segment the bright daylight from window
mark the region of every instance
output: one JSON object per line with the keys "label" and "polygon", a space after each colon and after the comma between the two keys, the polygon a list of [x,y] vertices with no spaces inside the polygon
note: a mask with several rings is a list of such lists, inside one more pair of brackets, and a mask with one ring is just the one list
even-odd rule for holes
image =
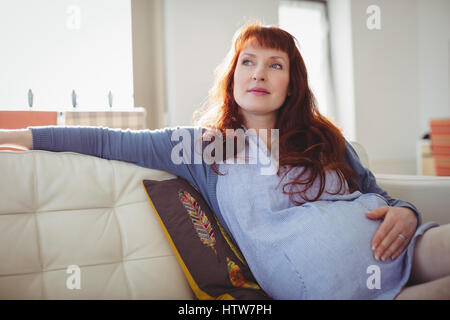
{"label": "bright daylight from window", "polygon": [[325,9],[324,4],[305,1],[282,1],[279,8],[279,26],[292,34],[298,40],[299,48],[305,62],[308,73],[309,83],[312,90],[316,98],[320,112],[328,117],[332,117],[331,91],[327,41],[328,27],[325,16]]}

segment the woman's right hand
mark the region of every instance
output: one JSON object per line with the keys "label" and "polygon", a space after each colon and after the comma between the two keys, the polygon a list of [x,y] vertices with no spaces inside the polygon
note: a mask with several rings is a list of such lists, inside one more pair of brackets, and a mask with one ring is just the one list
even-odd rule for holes
{"label": "woman's right hand", "polygon": [[30,129],[0,129],[0,145],[4,144],[20,146],[30,150],[32,149],[32,134]]}

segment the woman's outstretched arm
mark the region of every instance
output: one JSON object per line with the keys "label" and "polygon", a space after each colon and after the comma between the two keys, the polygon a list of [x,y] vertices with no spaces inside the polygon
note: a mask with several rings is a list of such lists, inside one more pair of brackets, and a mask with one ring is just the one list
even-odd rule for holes
{"label": "woman's outstretched arm", "polygon": [[171,168],[170,157],[170,152],[172,148],[171,133],[172,130],[167,129],[153,130],[142,130],[136,131],[115,129],[103,127],[91,127],[69,126],[64,127],[54,126],[49,126],[45,127],[30,127],[32,134],[32,149],[59,152],[67,151],[90,155],[106,159],[123,161],[154,169],[160,169],[170,171],[176,170],[178,168]]}
{"label": "woman's outstretched arm", "polygon": [[35,150],[44,150],[58,152],[74,152],[98,157],[106,159],[124,161],[148,168],[166,171],[186,179],[197,188],[201,185],[205,185],[206,174],[202,165],[187,161],[180,161],[180,144],[183,148],[183,154],[192,154],[194,149],[195,130],[202,130],[197,127],[177,127],[152,130],[129,130],[113,129],[102,127],[59,126],[45,126],[43,127],[31,127],[27,129],[13,130],[0,130],[0,144],[12,144]]}

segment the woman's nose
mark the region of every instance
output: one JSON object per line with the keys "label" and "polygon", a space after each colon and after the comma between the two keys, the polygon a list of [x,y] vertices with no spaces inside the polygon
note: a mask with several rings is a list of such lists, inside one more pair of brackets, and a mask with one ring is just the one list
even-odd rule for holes
{"label": "woman's nose", "polygon": [[265,76],[263,72],[264,71],[260,69],[262,68],[256,68],[254,73],[253,76],[253,80],[259,80],[263,81],[265,80]]}

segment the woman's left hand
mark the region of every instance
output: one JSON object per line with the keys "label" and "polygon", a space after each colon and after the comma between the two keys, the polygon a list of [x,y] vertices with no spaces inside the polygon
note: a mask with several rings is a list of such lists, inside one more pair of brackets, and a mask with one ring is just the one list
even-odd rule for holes
{"label": "woman's left hand", "polygon": [[366,213],[366,217],[374,220],[384,218],[384,220],[375,234],[371,243],[375,259],[384,261],[389,258],[396,259],[403,251],[409,243],[416,230],[418,221],[416,215],[411,209],[404,207],[398,207],[384,206]]}

